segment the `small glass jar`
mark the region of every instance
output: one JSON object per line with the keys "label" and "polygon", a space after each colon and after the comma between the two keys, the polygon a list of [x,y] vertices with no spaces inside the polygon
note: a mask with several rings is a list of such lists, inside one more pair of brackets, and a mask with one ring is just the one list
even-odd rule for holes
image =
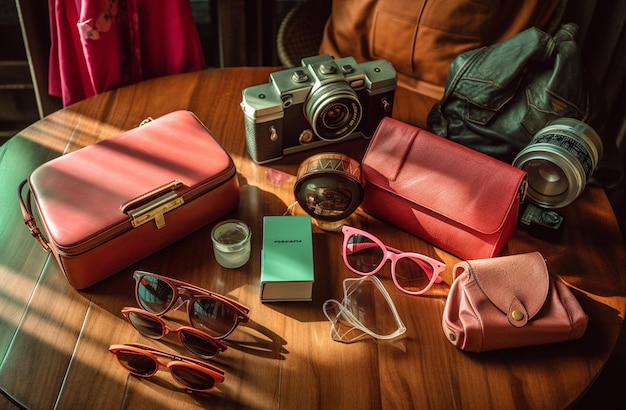
{"label": "small glass jar", "polygon": [[211,235],[216,261],[222,266],[226,268],[237,268],[242,266],[249,260],[251,247],[250,238],[251,240],[251,232],[248,226],[242,221],[230,219],[220,222],[212,230]]}

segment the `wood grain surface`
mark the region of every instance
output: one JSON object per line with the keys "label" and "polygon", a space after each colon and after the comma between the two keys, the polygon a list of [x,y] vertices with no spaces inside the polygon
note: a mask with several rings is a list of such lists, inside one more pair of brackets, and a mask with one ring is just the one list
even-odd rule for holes
{"label": "wood grain surface", "polygon": [[[427,295],[418,297],[403,294],[392,285],[389,264],[379,274],[408,330],[402,337],[386,343],[370,339],[351,344],[334,343],[329,334],[330,326],[321,309],[324,300],[342,298],[342,280],[353,275],[344,265],[340,254],[341,234],[314,228],[315,285],[313,302],[260,303],[259,295],[260,254],[263,215],[282,215],[294,201],[293,186],[298,165],[311,154],[326,151],[342,152],[360,161],[368,142],[361,139],[295,154],[268,165],[256,165],[246,153],[241,90],[268,81],[272,68],[227,68],[160,78],[101,94],[58,111],[20,132],[0,149],[0,387],[19,404],[32,409],[100,408],[331,409],[463,409],[510,408],[555,409],[569,407],[588,388],[609,358],[623,321],[626,305],[626,256],[616,220],[603,190],[589,186],[573,204],[561,210],[567,224],[561,243],[549,243],[518,231],[504,250],[505,255],[539,250],[546,257],[550,271],[559,274],[574,291],[591,320],[583,339],[550,345],[475,354],[461,352],[448,343],[441,328],[441,316],[451,279],[451,268],[459,259],[397,228],[388,225],[358,210],[348,222],[372,233],[391,246],[425,254],[447,263],[443,284],[436,284]],[[193,111],[232,155],[239,174],[241,198],[238,210],[227,216],[243,220],[253,229],[251,261],[239,269],[224,269],[215,262],[210,237],[212,223],[176,243],[84,291],[71,289],[51,256],[45,253],[24,227],[17,201],[17,185],[40,163],[136,127],[146,116],[155,118],[180,108]],[[227,338],[228,349],[213,361],[226,371],[226,381],[208,393],[186,393],[164,369],[148,380],[127,375],[107,349],[113,343],[139,342],[186,355],[173,336],[156,342],[139,335],[119,313],[123,306],[136,306],[132,271],[139,268],[171,276],[228,296],[250,307],[250,322],[241,325]],[[408,97],[399,91],[394,102],[398,109],[409,110]],[[174,323],[186,324],[182,311],[165,316]]]}

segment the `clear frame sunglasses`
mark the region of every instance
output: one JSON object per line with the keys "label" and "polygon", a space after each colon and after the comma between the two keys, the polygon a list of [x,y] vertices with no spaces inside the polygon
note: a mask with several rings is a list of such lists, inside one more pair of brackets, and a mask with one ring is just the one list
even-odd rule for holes
{"label": "clear frame sunglasses", "polygon": [[360,340],[366,336],[370,336],[376,339],[386,340],[395,338],[405,333],[406,328],[400,317],[390,296],[378,278],[374,276],[367,276],[359,278],[346,278],[343,282],[344,296],[341,302],[333,299],[327,300],[323,305],[323,312],[331,324],[330,334],[332,339],[339,342],[350,343]]}

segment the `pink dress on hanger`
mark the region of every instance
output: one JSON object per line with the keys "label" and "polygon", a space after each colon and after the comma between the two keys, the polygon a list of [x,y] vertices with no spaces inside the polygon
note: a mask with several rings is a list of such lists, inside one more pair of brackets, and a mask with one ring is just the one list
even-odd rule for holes
{"label": "pink dress on hanger", "polygon": [[169,0],[165,1],[143,0],[49,0],[51,40],[49,76],[49,94],[62,98],[64,106],[111,89],[155,77],[205,69],[206,65],[189,0]]}

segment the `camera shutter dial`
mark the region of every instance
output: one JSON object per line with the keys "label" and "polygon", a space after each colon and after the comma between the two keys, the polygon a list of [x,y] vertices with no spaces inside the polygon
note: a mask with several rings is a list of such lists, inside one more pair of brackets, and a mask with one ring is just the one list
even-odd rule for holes
{"label": "camera shutter dial", "polygon": [[309,78],[307,74],[302,70],[296,70],[292,75],[292,80],[296,83],[302,83],[307,82]]}
{"label": "camera shutter dial", "polygon": [[336,69],[335,65],[331,63],[325,63],[320,65],[319,69],[321,74],[327,75],[335,73]]}

